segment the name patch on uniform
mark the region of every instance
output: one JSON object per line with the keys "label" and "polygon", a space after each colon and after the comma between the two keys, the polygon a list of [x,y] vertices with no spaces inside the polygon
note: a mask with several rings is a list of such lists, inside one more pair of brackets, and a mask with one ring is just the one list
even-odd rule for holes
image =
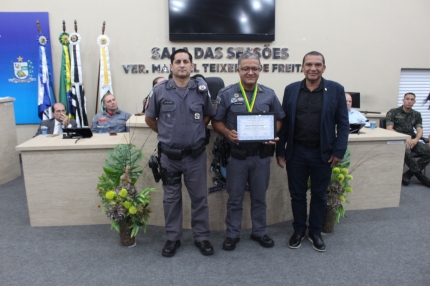
{"label": "name patch on uniform", "polygon": [[241,102],[237,102],[233,103],[233,105],[242,105],[245,103]]}
{"label": "name patch on uniform", "polygon": [[171,101],[164,101],[163,104],[169,105],[173,105],[175,103]]}

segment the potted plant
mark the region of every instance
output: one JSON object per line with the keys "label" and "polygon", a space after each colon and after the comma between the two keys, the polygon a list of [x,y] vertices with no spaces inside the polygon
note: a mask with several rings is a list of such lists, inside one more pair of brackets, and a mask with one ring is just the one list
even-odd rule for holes
{"label": "potted plant", "polygon": [[348,148],[345,153],[344,157],[338,164],[333,167],[332,172],[330,183],[327,190],[327,203],[325,213],[325,217],[323,223],[323,233],[332,233],[334,229],[334,225],[340,222],[340,218],[345,215],[345,210],[343,204],[344,202],[348,203],[347,199],[346,201],[347,194],[352,192],[352,188],[349,183],[353,178],[350,174],[348,170],[350,163],[350,152]]}
{"label": "potted plant", "polygon": [[147,188],[138,192],[135,186],[136,181],[143,172],[143,167],[137,164],[143,158],[142,151],[138,149],[130,143],[126,144],[120,144],[108,153],[103,169],[103,174],[99,177],[99,181],[97,187],[99,195],[102,200],[102,207],[108,218],[111,219],[111,227],[119,232],[121,243],[125,246],[135,246],[135,236],[142,227],[146,233],[146,226],[149,220],[151,211],[149,204],[151,200],[150,193],[156,190],[153,188]]}

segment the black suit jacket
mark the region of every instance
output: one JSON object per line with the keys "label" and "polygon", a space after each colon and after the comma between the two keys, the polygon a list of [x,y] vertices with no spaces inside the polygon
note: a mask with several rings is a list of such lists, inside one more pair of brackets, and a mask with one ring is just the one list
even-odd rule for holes
{"label": "black suit jacket", "polygon": [[[345,92],[343,86],[335,82],[323,79],[323,102],[321,114],[320,137],[321,160],[328,161],[331,155],[341,159],[343,158],[348,144],[349,128],[349,123],[347,107],[345,97]],[[280,139],[277,144],[276,152],[277,156],[284,156],[288,162],[291,159],[292,153],[297,101],[300,91],[302,81],[290,84],[285,88],[282,106],[286,115],[283,120],[282,128],[278,135]],[[288,143],[286,148],[285,143]]]}

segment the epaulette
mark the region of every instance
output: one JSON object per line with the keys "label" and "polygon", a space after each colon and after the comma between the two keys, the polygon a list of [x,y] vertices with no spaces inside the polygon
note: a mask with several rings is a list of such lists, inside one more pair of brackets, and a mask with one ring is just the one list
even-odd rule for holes
{"label": "epaulette", "polygon": [[222,93],[236,86],[236,84],[232,84],[232,85],[227,86],[219,90],[219,93]]}
{"label": "epaulette", "polygon": [[200,77],[196,77],[195,80],[197,81],[196,85],[197,83],[197,90],[201,93],[208,92],[208,87],[207,83],[203,80],[204,79]]}
{"label": "epaulette", "polygon": [[257,83],[258,85],[259,91],[262,90],[260,91],[268,90],[274,92],[274,91],[273,89],[262,84]]}

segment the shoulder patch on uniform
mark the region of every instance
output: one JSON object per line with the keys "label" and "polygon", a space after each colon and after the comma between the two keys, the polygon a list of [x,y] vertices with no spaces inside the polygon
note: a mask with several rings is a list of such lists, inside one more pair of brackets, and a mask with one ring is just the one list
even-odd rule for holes
{"label": "shoulder patch on uniform", "polygon": [[238,84],[233,84],[228,86],[227,86],[219,90],[219,93],[222,93],[236,86]]}
{"label": "shoulder patch on uniform", "polygon": [[268,90],[273,92],[275,91],[271,88],[261,84],[257,84],[258,86],[258,90],[261,91]]}
{"label": "shoulder patch on uniform", "polygon": [[196,77],[195,79],[198,91],[202,93],[206,92],[207,90],[208,92],[208,87],[206,81],[201,77]]}

